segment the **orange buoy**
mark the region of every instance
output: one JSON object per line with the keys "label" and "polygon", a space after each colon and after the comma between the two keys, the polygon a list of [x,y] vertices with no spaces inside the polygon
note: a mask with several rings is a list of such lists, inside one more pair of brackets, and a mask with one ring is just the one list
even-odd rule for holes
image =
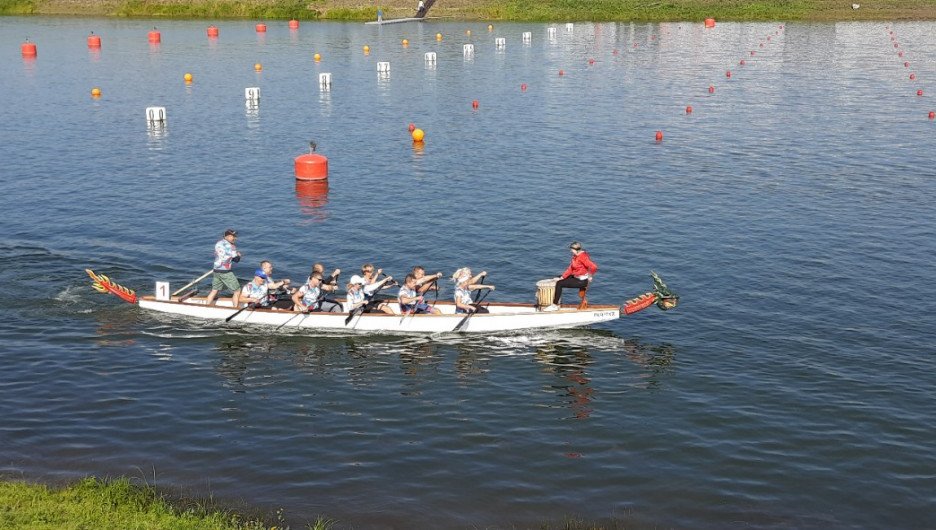
{"label": "orange buoy", "polygon": [[418,143],[423,141],[425,136],[424,130],[417,128],[412,131],[412,137],[413,141]]}
{"label": "orange buoy", "polygon": [[522,83],[520,87],[522,92],[527,90],[527,85],[526,83]]}
{"label": "orange buoy", "polygon": [[655,139],[658,143],[659,142],[663,140],[663,132],[658,130],[655,134]]}
{"label": "orange buoy", "polygon": [[409,43],[408,39],[403,39],[402,41],[402,45],[405,47],[409,45]]}
{"label": "orange buoy", "polygon": [[260,33],[264,33],[268,30],[266,25],[262,23],[259,23],[255,25],[256,32]]}
{"label": "orange buoy", "polygon": [[298,20],[294,19],[293,19],[288,22],[288,27],[293,30],[298,29],[300,24]]}
{"label": "orange buoy", "polygon": [[27,39],[24,43],[21,44],[21,53],[23,57],[37,57],[37,45]]}
{"label": "orange buoy", "polygon": [[691,114],[693,111],[693,107],[690,105],[686,107],[686,114]]}
{"label": "orange buoy", "polygon": [[915,74],[913,73],[912,72],[909,76],[910,81],[911,80],[915,80],[916,78]]}
{"label": "orange buoy", "polygon": [[714,18],[706,18],[704,21],[704,27],[708,28],[712,28],[716,26],[716,22]]}
{"label": "orange buoy", "polygon": [[441,41],[443,40],[443,36],[441,33],[437,33],[435,38],[436,38],[437,41]]}
{"label": "orange buoy", "polygon": [[726,71],[726,76],[727,78],[731,78],[731,74],[732,75],[730,70]]}
{"label": "orange buoy", "polygon": [[321,56],[319,53],[315,53],[313,58],[315,62],[320,62],[321,60]]}
{"label": "orange buoy", "polygon": [[217,38],[219,35],[219,29],[215,26],[212,25],[208,27],[206,31],[209,38]]}
{"label": "orange buoy", "polygon": [[936,112],[932,111],[930,111],[928,115],[928,118],[932,120],[932,119],[936,119]]}
{"label": "orange buoy", "polygon": [[708,88],[708,92],[710,93],[714,93],[715,91],[715,87],[712,85],[711,84]]}
{"label": "orange buoy", "polygon": [[416,128],[416,127],[414,123],[409,123],[408,127],[408,131],[412,133]]}
{"label": "orange buoy", "polygon": [[102,93],[100,88],[96,87],[95,87],[91,89],[91,95],[93,98],[97,98],[101,96]]}
{"label": "orange buoy", "polygon": [[255,63],[254,67],[255,71],[262,71],[262,64],[260,63]]}
{"label": "orange buoy", "polygon": [[149,43],[153,43],[153,44],[161,42],[161,34],[154,26],[153,30],[149,31],[148,35],[148,39]]}
{"label": "orange buoy", "polygon": [[328,177],[328,159],[324,156],[313,152],[301,155],[294,159],[295,173],[296,180],[307,181],[313,181],[326,180]]}
{"label": "orange buoy", "polygon": [[918,96],[923,96],[923,91],[924,90],[920,89],[916,91]]}
{"label": "orange buoy", "polygon": [[477,100],[473,100],[472,103],[472,108],[474,109],[478,109],[479,105],[479,101]]}
{"label": "orange buoy", "polygon": [[100,48],[102,43],[101,41],[101,37],[92,33],[87,37],[87,46],[90,48]]}
{"label": "orange buoy", "polygon": [[186,84],[187,83],[191,83],[193,80],[193,75],[190,73],[185,73],[183,77]]}
{"label": "orange buoy", "polygon": [[560,69],[558,74],[560,75],[558,76],[564,76],[564,71],[561,69]]}

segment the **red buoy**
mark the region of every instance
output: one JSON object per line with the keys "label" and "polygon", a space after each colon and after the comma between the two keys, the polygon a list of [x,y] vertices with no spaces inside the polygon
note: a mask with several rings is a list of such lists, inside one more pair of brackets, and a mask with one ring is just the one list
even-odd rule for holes
{"label": "red buoy", "polygon": [[100,36],[96,35],[92,32],[87,38],[87,46],[90,48],[100,48],[102,43]]}
{"label": "red buoy", "polygon": [[564,72],[561,68],[559,71],[559,76],[564,76]]}
{"label": "red buoy", "polygon": [[307,181],[326,180],[328,177],[328,161],[327,157],[314,153],[309,153],[298,156],[294,159],[295,171],[295,176],[297,180]]}
{"label": "red buoy", "polygon": [[732,75],[730,70],[726,71],[726,76],[727,78],[731,78],[731,74]]}
{"label": "red buoy", "polygon": [[588,60],[589,65],[594,65],[596,59],[590,58]]}
{"label": "red buoy", "polygon": [[474,109],[478,109],[479,105],[479,101],[477,100],[473,100],[472,103],[472,108]]}
{"label": "red buoy", "polygon": [[619,50],[618,49],[614,49],[612,52],[613,55],[617,56],[619,54]]}
{"label": "red buoy", "polygon": [[915,80],[916,78],[915,74],[913,73],[912,72],[909,76],[910,81],[911,80]]}
{"label": "red buoy", "polygon": [[742,66],[746,64],[746,61],[742,59],[743,60],[740,60],[739,64]]}
{"label": "red buoy", "polygon": [[893,48],[898,48],[899,46],[900,45],[896,42],[895,41],[893,45],[895,47]]}
{"label": "red buoy", "polygon": [[293,19],[288,22],[288,25],[289,29],[295,30],[299,28],[299,22],[300,21]]}
{"label": "red buoy", "polygon": [[655,134],[655,139],[658,143],[659,142],[663,140],[663,135],[662,131],[657,130]]}
{"label": "red buoy", "polygon": [[520,87],[522,92],[527,90],[527,85],[526,83],[522,83]]}
{"label": "red buoy", "polygon": [[716,26],[716,22],[714,18],[706,18],[704,21],[704,27],[708,28],[712,28]]}
{"label": "red buoy", "polygon": [[920,89],[916,91],[918,96],[923,96],[923,91],[924,90]]}
{"label": "red buoy", "polygon": [[409,123],[408,127],[408,131],[412,133],[416,128],[416,127],[414,123]]}
{"label": "red buoy", "polygon": [[37,57],[37,45],[27,40],[21,44],[21,53],[23,57]]}
{"label": "red buoy", "polygon": [[904,52],[903,51],[899,51],[898,53],[898,57],[902,57],[904,56]]}
{"label": "red buoy", "polygon": [[928,115],[928,118],[932,120],[932,119],[936,119],[936,112],[932,111],[930,111]]}
{"label": "red buoy", "polygon": [[709,94],[710,93],[714,93],[715,91],[715,87],[712,85],[710,85],[708,89]]}
{"label": "red buoy", "polygon": [[755,55],[755,51],[753,49],[751,52],[750,50],[750,55],[753,56]]}
{"label": "red buoy", "polygon": [[219,36],[219,30],[216,26],[210,25],[207,29],[207,36],[210,38],[218,38]]}
{"label": "red buoy", "polygon": [[268,30],[266,25],[262,23],[259,23],[255,25],[256,32],[260,33],[264,33]]}
{"label": "red buoy", "polygon": [[688,107],[687,105],[685,112],[687,113],[685,114],[690,114],[693,112],[693,108],[690,104]]}
{"label": "red buoy", "polygon": [[148,34],[148,39],[149,43],[161,43],[161,33],[154,27]]}
{"label": "red buoy", "polygon": [[910,65],[909,62],[904,62],[904,66],[907,67],[911,66]]}

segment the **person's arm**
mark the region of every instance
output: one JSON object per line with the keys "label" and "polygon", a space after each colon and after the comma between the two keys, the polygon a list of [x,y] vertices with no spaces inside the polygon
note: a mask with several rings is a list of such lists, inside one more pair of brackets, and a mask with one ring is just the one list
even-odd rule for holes
{"label": "person's arm", "polygon": [[419,295],[411,297],[406,296],[401,293],[398,297],[399,300],[402,305],[411,305],[422,301],[423,296]]}
{"label": "person's arm", "polygon": [[570,264],[567,268],[562,274],[559,278],[559,279],[563,279],[567,278],[573,274],[573,265],[575,261],[575,259],[571,260]]}
{"label": "person's arm", "polygon": [[475,307],[471,304],[465,304],[461,302],[457,299],[455,299],[455,304],[457,308],[462,309],[469,312],[473,312],[475,311]]}
{"label": "person's arm", "polygon": [[495,290],[495,286],[491,284],[471,284],[466,287],[470,290],[479,290],[484,289]]}
{"label": "person's arm", "polygon": [[585,253],[582,253],[582,259],[581,264],[586,267],[587,271],[588,271],[589,275],[594,275],[598,271],[598,267],[595,263],[591,261],[589,256]]}
{"label": "person's arm", "polygon": [[301,300],[303,293],[301,288],[294,293],[292,297],[292,301],[294,302],[294,306],[300,311],[304,311],[308,308],[304,305],[303,305]]}
{"label": "person's arm", "polygon": [[482,271],[469,280],[470,285],[471,284],[477,284],[481,279],[486,277],[487,276],[487,272],[486,271]]}
{"label": "person's arm", "polygon": [[[421,295],[433,288],[433,286],[438,279],[442,277],[442,273],[440,271],[434,275],[430,276],[426,276],[417,281],[417,290]],[[437,285],[434,289],[438,289]]]}

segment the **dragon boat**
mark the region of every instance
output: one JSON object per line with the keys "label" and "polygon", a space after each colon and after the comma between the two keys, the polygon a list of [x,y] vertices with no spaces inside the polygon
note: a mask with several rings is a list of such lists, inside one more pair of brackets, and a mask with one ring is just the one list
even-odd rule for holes
{"label": "dragon boat", "polygon": [[212,305],[207,305],[206,298],[195,296],[196,290],[179,296],[170,293],[168,283],[157,282],[155,294],[138,297],[135,292],[118,284],[108,277],[86,269],[93,282],[93,288],[99,292],[112,294],[143,309],[205,320],[219,320],[238,324],[271,327],[275,330],[298,329],[314,332],[354,332],[396,334],[417,333],[426,334],[449,333],[491,333],[533,329],[581,327],[614,320],[640,311],[654,305],[665,311],[677,307],[679,296],[670,290],[658,275],[652,271],[653,289],[620,305],[591,305],[583,298],[581,304],[563,304],[557,311],[543,311],[540,304],[494,302],[482,304],[489,312],[468,314],[456,313],[453,302],[439,301],[433,304],[442,314],[404,314],[364,313],[358,310],[349,313],[303,312],[257,307],[234,307],[230,299],[219,299]]}

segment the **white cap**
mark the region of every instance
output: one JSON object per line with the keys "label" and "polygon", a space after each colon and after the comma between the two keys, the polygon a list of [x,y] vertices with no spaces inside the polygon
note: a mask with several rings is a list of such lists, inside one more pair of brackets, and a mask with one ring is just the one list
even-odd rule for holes
{"label": "white cap", "polygon": [[350,278],[349,283],[351,284],[355,284],[364,285],[365,283],[364,279],[359,275],[354,275]]}

